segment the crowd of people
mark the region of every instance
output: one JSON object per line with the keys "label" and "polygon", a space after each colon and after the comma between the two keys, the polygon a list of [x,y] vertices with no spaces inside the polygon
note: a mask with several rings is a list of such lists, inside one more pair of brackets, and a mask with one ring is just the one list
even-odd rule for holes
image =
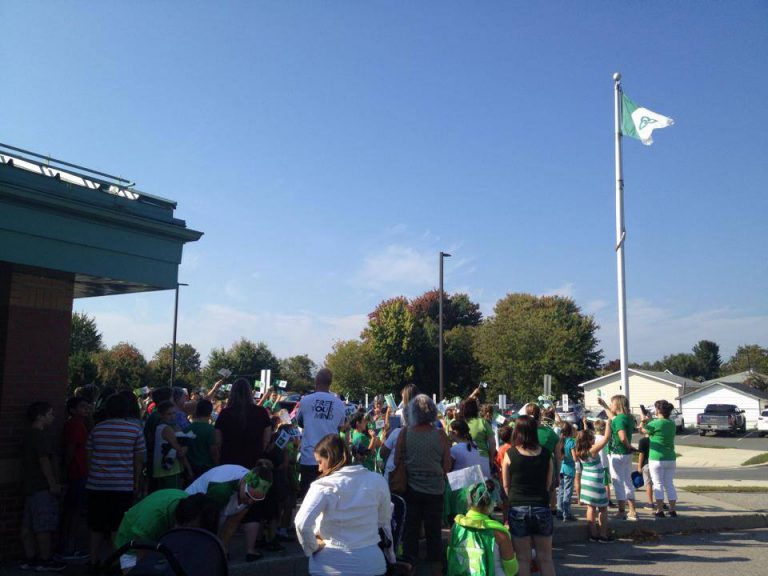
{"label": "crowd of people", "polygon": [[[245,561],[257,561],[266,552],[280,552],[286,542],[296,539],[309,558],[309,573],[377,576],[418,562],[420,537],[425,539],[426,560],[433,575],[496,574],[527,576],[535,564],[544,576],[556,574],[551,554],[554,522],[575,522],[574,506],[585,506],[590,542],[611,542],[608,509],[616,498],[615,520],[637,520],[634,490],[644,484],[655,517],[676,516],[674,425],[669,419],[672,406],[662,400],[655,407],[656,419],[645,413],[638,428],[646,437],[640,442],[637,472],[633,473],[632,435],[636,426],[625,396],[616,395],[605,405],[607,418],[570,423],[561,420],[552,406],[528,403],[519,415],[500,414],[490,405],[479,403],[480,387],[458,403],[438,405],[412,383],[402,389],[399,407],[390,395],[375,397],[371,406],[352,407],[331,391],[332,372],[322,368],[315,378],[315,391],[302,397],[293,409],[284,408],[278,391],[270,391],[256,399],[251,383],[241,377],[228,388],[221,379],[205,394],[190,394],[184,388],[170,387],[140,393],[92,387],[81,388],[66,402],[66,418],[58,447],[49,440],[54,414],[52,406],[40,401],[29,406],[23,458],[25,500],[22,534],[25,558],[21,568],[58,572],[71,560],[88,561],[94,574],[113,549],[138,538],[154,540],[175,526],[196,526],[217,534],[226,549],[238,528],[245,534]],[[468,484],[453,488],[447,478],[469,469],[481,475]],[[122,570],[129,571],[141,556],[128,552],[119,559]],[[447,551],[443,545],[442,528],[451,528]],[[88,546],[81,536],[87,526]]]}

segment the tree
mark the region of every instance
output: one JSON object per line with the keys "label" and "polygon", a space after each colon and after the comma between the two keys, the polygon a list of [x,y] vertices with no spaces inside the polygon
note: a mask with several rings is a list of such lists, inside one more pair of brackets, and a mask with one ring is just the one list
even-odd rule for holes
{"label": "tree", "polygon": [[493,317],[488,319],[477,330],[474,353],[484,368],[483,374],[489,385],[489,394],[505,393],[517,401],[531,400],[540,394],[543,376],[549,373],[553,378],[553,391],[578,396],[581,392],[577,385],[596,376],[603,355],[597,348],[596,334],[598,327],[592,316],[585,316],[572,299],[560,296],[539,297],[527,294],[510,294],[496,303]]}
{"label": "tree", "polygon": [[694,355],[698,361],[702,370],[701,376],[705,380],[709,380],[719,376],[722,362],[720,355],[718,344],[712,341],[706,340],[700,340],[692,349]]}
{"label": "tree", "polygon": [[84,313],[74,312],[72,316],[72,324],[70,340],[70,353],[68,367],[69,390],[71,394],[77,388],[95,382],[98,372],[94,359],[94,355],[103,349],[102,335],[98,330],[95,320]]}
{"label": "tree", "polygon": [[[200,353],[190,344],[177,344],[176,350],[175,385],[192,389],[199,388],[201,381],[201,366]],[[167,344],[159,349],[148,364],[148,369],[152,387],[169,386],[172,366],[172,356],[173,344]]]}
{"label": "tree", "polygon": [[325,364],[333,372],[333,387],[348,398],[363,399],[366,393],[370,395],[383,392],[391,392],[392,388],[386,386],[381,378],[376,372],[375,363],[370,345],[359,340],[335,341],[331,352],[326,356]]}
{"label": "tree", "polygon": [[398,389],[414,377],[420,334],[417,323],[406,298],[399,297],[382,302],[369,316],[369,322],[363,333],[363,339],[369,345],[375,367],[380,373],[389,389]]}
{"label": "tree", "polygon": [[271,377],[273,382],[280,378],[280,364],[277,358],[264,342],[255,343],[245,338],[241,338],[227,350],[221,349],[213,349],[209,356],[209,360],[203,372],[203,378],[205,385],[211,385],[221,377],[216,373],[222,368],[226,368],[232,371],[234,378],[245,377],[252,383],[259,379],[261,370],[272,370]]}
{"label": "tree", "polygon": [[102,384],[112,386],[118,389],[133,389],[145,386],[147,379],[147,363],[141,352],[132,344],[121,342],[109,349],[96,354],[95,358],[98,374],[98,378]]}
{"label": "tree", "polygon": [[730,374],[752,370],[759,373],[768,374],[768,349],[756,344],[747,344],[738,346],[737,350],[721,368],[722,374]]}
{"label": "tree", "polygon": [[699,358],[693,354],[683,353],[666,355],[662,360],[655,363],[650,368],[655,371],[663,371],[667,370],[673,374],[691,379],[700,380],[706,379],[703,375],[705,371],[704,367]]}
{"label": "tree", "polygon": [[620,370],[621,368],[621,359],[615,359],[602,364],[600,371],[602,375],[610,374]]}
{"label": "tree", "polygon": [[307,391],[313,389],[313,380],[317,370],[316,364],[306,355],[298,355],[280,360],[280,374],[282,379],[287,381],[289,390]]}

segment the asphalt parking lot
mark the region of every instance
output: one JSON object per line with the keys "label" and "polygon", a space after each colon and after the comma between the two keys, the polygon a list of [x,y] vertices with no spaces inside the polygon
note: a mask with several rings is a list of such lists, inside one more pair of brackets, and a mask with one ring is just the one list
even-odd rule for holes
{"label": "asphalt parking lot", "polygon": [[[739,434],[731,435],[714,435],[710,432],[705,436],[699,436],[697,429],[685,429],[682,433],[678,434],[675,441],[677,445],[684,445],[697,447],[720,448],[734,448],[746,450],[757,450],[768,451],[768,437],[759,438],[756,430],[747,431],[744,435]],[[633,435],[633,445],[637,446],[637,443],[642,436],[640,433]]]}

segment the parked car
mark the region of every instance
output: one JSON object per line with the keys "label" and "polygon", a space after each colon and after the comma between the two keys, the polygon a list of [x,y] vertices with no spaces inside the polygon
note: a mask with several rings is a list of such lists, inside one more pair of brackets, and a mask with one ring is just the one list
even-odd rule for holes
{"label": "parked car", "polygon": [[562,420],[568,422],[578,430],[581,430],[583,426],[582,419],[585,410],[581,404],[570,404],[568,411],[563,411],[561,407],[556,408],[557,412]]}
{"label": "parked car", "polygon": [[736,405],[728,404],[710,404],[706,406],[704,413],[697,415],[697,428],[701,436],[705,435],[707,431],[732,433],[739,432],[743,433],[746,432],[746,418],[744,414],[744,410],[739,409]]}
{"label": "parked car", "polygon": [[[672,408],[669,419],[675,423],[677,433],[683,432],[684,428],[684,419],[682,413],[676,409]],[[649,408],[648,411],[651,416],[655,417],[655,408]]]}
{"label": "parked car", "polygon": [[757,419],[757,424],[758,436],[762,437],[768,435],[768,409],[763,409]]}

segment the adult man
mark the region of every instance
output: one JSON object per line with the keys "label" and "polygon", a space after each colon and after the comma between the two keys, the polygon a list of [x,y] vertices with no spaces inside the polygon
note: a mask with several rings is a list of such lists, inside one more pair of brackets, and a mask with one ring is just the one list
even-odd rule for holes
{"label": "adult man", "polygon": [[197,479],[185,490],[189,495],[206,494],[221,510],[221,515],[224,521],[218,533],[225,547],[241,523],[245,524],[247,552],[246,559],[251,560],[248,556],[255,556],[255,526],[257,518],[247,518],[251,504],[265,500],[273,481],[273,467],[270,461],[261,459],[251,471],[239,465],[223,465],[212,468]]}
{"label": "adult man", "polygon": [[299,462],[300,466],[300,497],[305,496],[310,484],[319,476],[318,463],[314,455],[314,447],[325,435],[337,433],[344,423],[346,417],[344,404],[340,399],[329,391],[332,381],[332,374],[329,369],[324,368],[318,371],[315,380],[315,392],[302,398],[297,417],[299,426],[303,428],[303,432]]}

